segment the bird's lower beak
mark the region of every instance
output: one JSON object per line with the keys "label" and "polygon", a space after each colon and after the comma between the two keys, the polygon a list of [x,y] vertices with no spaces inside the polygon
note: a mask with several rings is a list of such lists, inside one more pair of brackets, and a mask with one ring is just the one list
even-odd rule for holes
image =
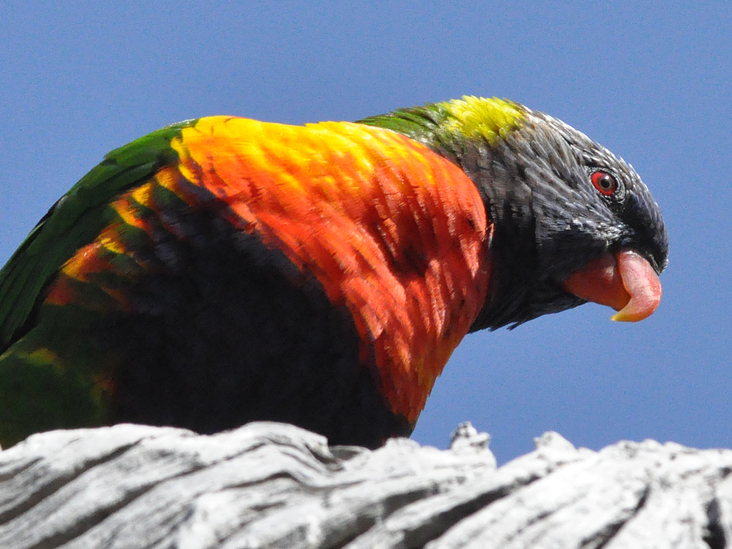
{"label": "bird's lower beak", "polygon": [[573,274],[565,281],[564,286],[567,291],[583,299],[612,307],[618,311],[611,319],[618,321],[640,321],[651,315],[657,308],[660,302],[662,293],[660,280],[650,263],[638,253],[630,249],[624,249],[614,255],[608,253],[592,261],[581,270]]}

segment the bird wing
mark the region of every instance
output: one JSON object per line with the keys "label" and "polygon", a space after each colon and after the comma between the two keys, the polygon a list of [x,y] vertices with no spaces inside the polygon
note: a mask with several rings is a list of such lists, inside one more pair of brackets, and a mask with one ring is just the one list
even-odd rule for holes
{"label": "bird wing", "polygon": [[114,197],[148,179],[163,166],[175,160],[177,156],[170,146],[171,139],[180,133],[180,129],[196,122],[186,121],[159,130],[108,153],[103,161],[88,173],[54,205],[35,227],[0,272],[0,354],[22,335],[35,307],[40,303],[43,291],[54,278],[63,264],[80,248],[92,241],[108,222],[105,218],[105,209]]}

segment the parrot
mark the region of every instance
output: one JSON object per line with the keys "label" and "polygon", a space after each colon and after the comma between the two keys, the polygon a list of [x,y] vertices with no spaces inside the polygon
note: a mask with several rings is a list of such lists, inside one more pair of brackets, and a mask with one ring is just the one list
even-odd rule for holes
{"label": "parrot", "polygon": [[459,99],[402,109],[356,121],[289,125],[232,116],[210,116],[172,124],[112,151],[53,205],[0,271],[0,443],[6,448],[39,431],[129,423],[178,427],[209,435],[254,421],[282,421],[322,434],[333,444],[376,448],[392,437],[409,436],[453,350],[468,333],[515,326],[592,301],[615,309],[614,321],[642,321],[658,308],[662,294],[659,276],[668,263],[668,237],[659,207],[632,166],[563,121],[506,99],[465,96]]}

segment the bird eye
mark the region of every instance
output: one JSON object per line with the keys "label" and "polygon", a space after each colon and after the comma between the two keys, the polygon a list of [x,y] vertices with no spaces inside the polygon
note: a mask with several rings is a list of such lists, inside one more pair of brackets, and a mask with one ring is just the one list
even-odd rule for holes
{"label": "bird eye", "polygon": [[616,190],[618,185],[616,179],[609,173],[601,171],[596,171],[591,174],[591,181],[597,190],[602,194],[608,196],[612,195]]}

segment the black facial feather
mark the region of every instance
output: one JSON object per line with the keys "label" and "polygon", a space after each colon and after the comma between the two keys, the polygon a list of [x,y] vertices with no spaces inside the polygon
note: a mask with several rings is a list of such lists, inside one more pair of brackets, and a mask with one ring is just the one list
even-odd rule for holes
{"label": "black facial feather", "polygon": [[[562,311],[581,304],[585,301],[566,292],[561,285],[568,277],[602,254],[629,247],[644,255],[659,274],[667,264],[668,244],[666,230],[658,207],[632,167],[581,133],[560,121],[544,114],[526,109],[526,118],[522,125],[493,144],[482,138],[431,143],[432,148],[460,166],[476,184],[483,198],[488,215],[496,227],[491,249],[493,277],[488,301],[470,331],[509,325],[513,327],[544,314]],[[619,187],[612,196],[604,196],[591,184],[591,174],[600,169],[616,179]]]}

